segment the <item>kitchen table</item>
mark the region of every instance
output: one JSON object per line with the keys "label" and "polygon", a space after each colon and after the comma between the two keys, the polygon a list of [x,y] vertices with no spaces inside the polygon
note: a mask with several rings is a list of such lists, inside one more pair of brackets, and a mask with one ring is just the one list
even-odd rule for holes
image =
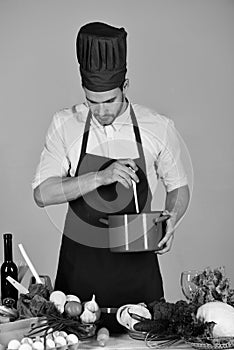
{"label": "kitchen table", "polygon": [[[110,336],[110,338],[108,342],[105,347],[103,347],[99,346],[95,338],[94,338],[80,342],[78,349],[79,350],[98,350],[102,349],[107,350],[111,349],[120,350],[130,350],[134,349],[141,350],[148,350],[150,349],[145,343],[143,340],[137,340],[133,339],[127,334],[124,334],[120,335]],[[193,348],[188,345],[182,341],[181,341],[174,344],[167,348],[170,350],[190,350]]]}

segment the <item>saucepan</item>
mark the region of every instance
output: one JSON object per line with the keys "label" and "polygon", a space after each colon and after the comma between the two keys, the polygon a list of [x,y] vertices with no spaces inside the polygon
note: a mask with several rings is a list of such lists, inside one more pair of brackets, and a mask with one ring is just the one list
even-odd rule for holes
{"label": "saucepan", "polygon": [[154,211],[146,213],[140,213],[117,215],[108,215],[109,233],[109,247],[112,252],[121,253],[125,252],[128,253],[134,252],[155,251],[159,250],[158,244],[164,236],[166,232],[166,221],[171,215],[165,214],[161,211]]}

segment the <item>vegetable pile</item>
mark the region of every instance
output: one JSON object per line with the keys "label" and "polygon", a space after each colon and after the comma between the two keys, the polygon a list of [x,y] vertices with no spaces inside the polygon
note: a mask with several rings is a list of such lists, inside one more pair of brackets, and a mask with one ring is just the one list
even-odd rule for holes
{"label": "vegetable pile", "polygon": [[109,339],[109,331],[105,327],[100,328],[96,335],[96,325],[101,315],[101,311],[95,299],[95,295],[88,301],[82,303],[78,296],[74,295],[65,295],[62,291],[54,290],[56,291],[48,290],[46,285],[42,284],[34,284],[29,286],[29,293],[25,294],[21,294],[18,301],[17,310],[9,309],[3,305],[0,310],[3,313],[7,313],[8,319],[10,316],[20,319],[34,317],[39,317],[30,330],[21,340],[18,335],[10,340],[7,347],[8,350],[77,350],[80,341],[92,336],[97,335],[97,341],[100,346],[105,346]]}
{"label": "vegetable pile", "polygon": [[58,315],[60,314],[57,308],[54,303],[49,300],[49,292],[46,286],[42,284],[32,284],[29,288],[29,293],[25,294],[21,294],[17,304],[17,310],[19,314],[19,319],[34,317],[38,317],[43,316],[49,314],[53,314]]}
{"label": "vegetable pile", "polygon": [[[192,281],[197,287],[193,293],[190,302],[180,300],[175,303],[168,302],[164,299],[146,305],[151,314],[151,318],[129,313],[134,321],[128,320],[125,326],[129,329],[130,333],[135,331],[145,334],[145,340],[150,339],[156,341],[170,339],[173,341],[183,339],[187,341],[195,340],[199,342],[216,339],[224,339],[220,337],[234,337],[234,290],[230,288],[230,283],[228,278],[226,278],[223,267],[212,269],[208,267],[202,272],[194,277]],[[120,312],[120,320],[123,324],[124,320]],[[162,346],[171,344],[164,342]],[[158,349],[161,346],[157,344]],[[123,305],[121,309],[125,309]]]}
{"label": "vegetable pile", "polygon": [[148,306],[151,311],[153,315],[153,320],[145,320],[135,324],[133,328],[137,331],[147,332],[151,332],[165,336],[177,335],[179,337],[186,337],[207,335],[211,335],[213,324],[205,323],[201,321],[196,319],[196,314],[198,307],[196,304],[191,303],[181,300],[174,303],[170,303],[164,300],[156,302]]}
{"label": "vegetable pile", "polygon": [[230,289],[230,281],[225,275],[224,267],[217,268],[213,270],[209,266],[200,274],[192,278],[192,282],[198,287],[194,293],[193,291],[192,302],[201,305],[208,302],[215,301],[221,301],[229,304],[234,306],[234,289]]}
{"label": "vegetable pile", "polygon": [[29,289],[29,293],[21,295],[18,301],[17,310],[18,308],[19,318],[40,317],[40,324],[32,328],[28,335],[29,336],[35,336],[39,333],[44,332],[44,336],[46,336],[52,332],[59,331],[63,331],[75,334],[80,340],[94,335],[96,330],[96,324],[100,317],[101,313],[100,309],[95,300],[95,296],[93,296],[92,300],[82,303],[78,297],[74,295],[66,295],[61,291],[54,291],[50,293],[45,285],[41,284],[32,284]]}

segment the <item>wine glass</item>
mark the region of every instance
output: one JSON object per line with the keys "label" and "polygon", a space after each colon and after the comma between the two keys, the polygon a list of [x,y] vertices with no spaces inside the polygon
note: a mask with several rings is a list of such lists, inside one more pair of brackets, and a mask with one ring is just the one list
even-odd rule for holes
{"label": "wine glass", "polygon": [[191,270],[189,271],[185,271],[181,273],[181,276],[180,283],[182,291],[185,297],[190,301],[192,300],[195,293],[198,289],[198,286],[192,282],[193,278],[201,274],[201,271],[195,270]]}

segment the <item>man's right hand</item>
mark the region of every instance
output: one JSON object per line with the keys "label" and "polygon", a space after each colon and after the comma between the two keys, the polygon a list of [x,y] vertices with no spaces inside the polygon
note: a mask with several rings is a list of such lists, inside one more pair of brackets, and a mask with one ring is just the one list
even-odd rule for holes
{"label": "man's right hand", "polygon": [[139,178],[138,177],[135,173],[138,169],[138,168],[135,162],[131,159],[119,159],[111,164],[110,166],[105,169],[98,172],[97,176],[102,186],[103,185],[107,185],[112,183],[117,182],[121,183],[124,187],[129,188],[132,186],[132,180],[138,183],[139,182]]}

